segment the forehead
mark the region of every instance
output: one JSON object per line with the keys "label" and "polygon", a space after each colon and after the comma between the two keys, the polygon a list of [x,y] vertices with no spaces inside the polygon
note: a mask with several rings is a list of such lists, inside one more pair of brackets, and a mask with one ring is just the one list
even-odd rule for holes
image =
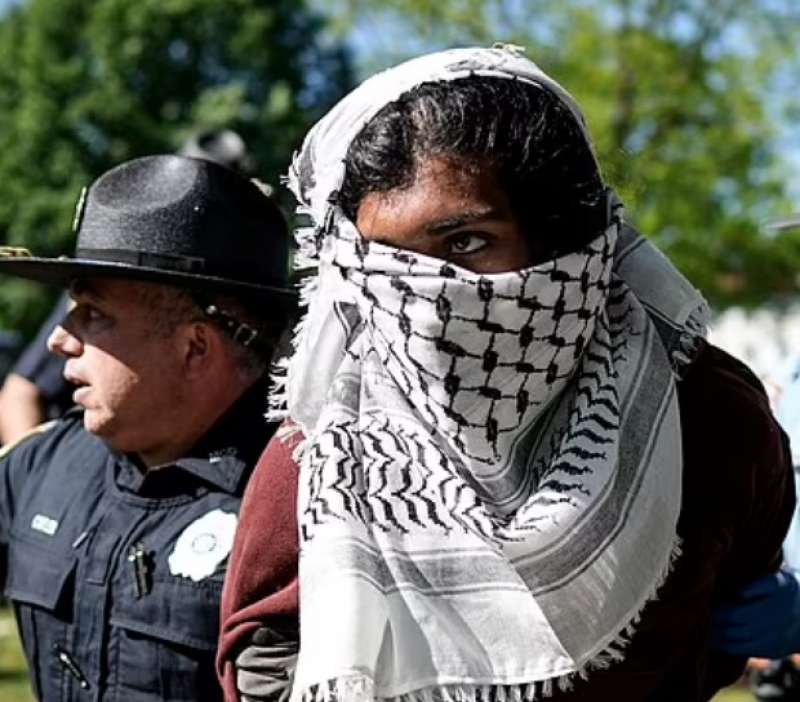
{"label": "forehead", "polygon": [[502,216],[511,216],[510,202],[496,175],[495,169],[487,162],[437,157],[423,159],[416,167],[413,181],[407,186],[384,192],[368,192],[362,200],[358,213],[359,227],[368,226],[379,213],[381,218],[391,220],[392,226],[398,226],[402,223],[433,222],[465,213],[492,213]]}
{"label": "forehead", "polygon": [[69,287],[69,293],[73,300],[101,303],[109,305],[119,305],[127,307],[152,306],[153,302],[164,295],[166,286],[148,282],[115,278],[82,278],[72,281]]}

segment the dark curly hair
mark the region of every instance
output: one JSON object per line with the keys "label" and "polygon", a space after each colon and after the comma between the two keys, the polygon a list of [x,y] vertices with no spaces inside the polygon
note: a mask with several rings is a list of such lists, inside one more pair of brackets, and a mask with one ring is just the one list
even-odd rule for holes
{"label": "dark curly hair", "polygon": [[345,176],[337,199],[348,217],[355,222],[361,201],[367,193],[407,188],[414,182],[417,166],[428,157],[452,158],[469,168],[492,167],[500,184],[509,197],[512,210],[526,235],[535,238],[538,249],[557,255],[578,249],[601,232],[606,222],[604,185],[589,144],[573,113],[551,91],[525,81],[474,75],[457,80],[423,83],[382,108],[351,142],[345,161]]}

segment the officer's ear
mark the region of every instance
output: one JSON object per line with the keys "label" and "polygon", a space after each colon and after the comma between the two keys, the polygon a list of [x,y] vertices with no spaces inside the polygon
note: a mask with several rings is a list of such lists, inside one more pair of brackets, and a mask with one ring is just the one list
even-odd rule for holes
{"label": "officer's ear", "polygon": [[194,322],[185,325],[181,343],[183,356],[183,364],[188,377],[200,377],[205,375],[213,360],[214,354],[219,352],[220,340],[218,331],[209,324],[204,322]]}

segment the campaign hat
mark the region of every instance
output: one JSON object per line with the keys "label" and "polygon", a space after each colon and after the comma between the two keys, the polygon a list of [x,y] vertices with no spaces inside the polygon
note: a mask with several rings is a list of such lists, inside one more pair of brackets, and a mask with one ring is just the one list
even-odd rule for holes
{"label": "campaign hat", "polygon": [[80,278],[113,277],[164,283],[211,293],[225,293],[251,301],[266,301],[288,309],[297,303],[288,278],[289,235],[286,221],[277,205],[255,182],[224,166],[208,160],[174,155],[155,155],[130,160],[104,173],[82,193],[76,209],[73,227],[77,232],[75,256],[38,257],[19,247],[0,247],[0,273],[62,286]]}

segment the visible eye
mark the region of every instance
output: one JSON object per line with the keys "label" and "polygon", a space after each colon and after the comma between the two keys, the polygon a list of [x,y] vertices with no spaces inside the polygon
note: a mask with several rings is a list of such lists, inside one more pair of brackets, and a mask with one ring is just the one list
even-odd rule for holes
{"label": "visible eye", "polygon": [[469,232],[459,232],[448,238],[447,244],[451,255],[463,255],[475,253],[485,247],[488,243],[487,239],[483,236]]}
{"label": "visible eye", "polygon": [[69,314],[70,317],[80,320],[85,324],[90,323],[95,323],[100,322],[106,319],[106,315],[97,308],[89,304],[83,303],[78,303]]}

